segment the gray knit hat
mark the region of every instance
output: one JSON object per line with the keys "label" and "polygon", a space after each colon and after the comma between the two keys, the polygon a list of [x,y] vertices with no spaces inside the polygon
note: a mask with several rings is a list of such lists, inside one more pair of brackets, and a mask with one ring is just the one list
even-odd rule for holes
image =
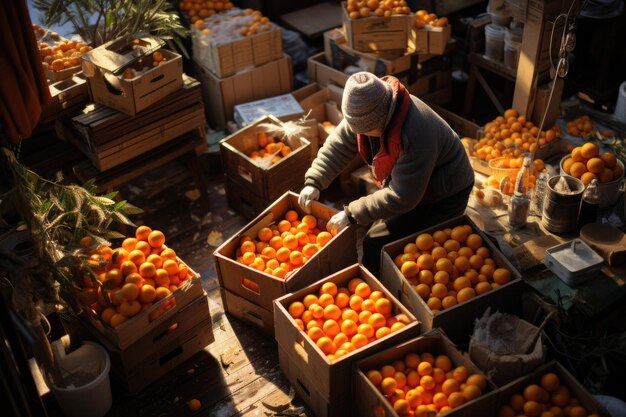
{"label": "gray knit hat", "polygon": [[358,72],[349,77],[345,86],[342,101],[342,110],[344,117],[351,128],[357,133],[363,133],[378,128],[383,131],[389,114],[393,94],[391,86],[373,74],[368,72]]}

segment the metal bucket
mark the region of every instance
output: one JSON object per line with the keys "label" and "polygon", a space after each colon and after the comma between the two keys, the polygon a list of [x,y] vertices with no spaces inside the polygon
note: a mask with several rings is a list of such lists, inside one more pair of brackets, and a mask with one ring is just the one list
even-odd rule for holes
{"label": "metal bucket", "polygon": [[[542,225],[549,231],[553,233],[562,234],[575,231],[583,192],[585,187],[583,183],[577,178],[569,176],[560,176],[556,175],[548,179],[546,193],[544,200],[542,216]],[[557,192],[554,188],[560,178],[564,178],[572,191],[572,194],[564,194]]]}

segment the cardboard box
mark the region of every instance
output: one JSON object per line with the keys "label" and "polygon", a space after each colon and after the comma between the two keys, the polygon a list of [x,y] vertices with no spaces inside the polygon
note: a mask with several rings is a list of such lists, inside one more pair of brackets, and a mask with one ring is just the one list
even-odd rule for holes
{"label": "cardboard box", "polygon": [[[215,262],[220,286],[239,296],[244,298],[265,309],[271,311],[273,300],[291,292],[309,285],[323,277],[328,275],[356,262],[357,257],[356,246],[356,234],[354,226],[350,226],[339,233],[325,246],[305,263],[302,267],[287,275],[286,279],[281,279],[237,262],[235,256],[241,238],[246,235],[251,236],[257,236],[258,230],[284,218],[284,214],[289,210],[296,210],[301,218],[304,214],[298,203],[298,195],[292,192],[287,192],[277,200],[258,216],[214,251]],[[311,214],[319,219],[328,220],[338,211],[317,202],[312,202]],[[248,281],[255,283],[258,290],[253,289],[243,284]]]}
{"label": "cardboard box", "polygon": [[[426,229],[386,245],[381,252],[381,281],[419,319],[425,332],[437,327],[442,328],[452,341],[458,344],[467,342],[473,331],[474,319],[481,316],[488,307],[501,312],[508,312],[517,313],[521,307],[521,295],[523,284],[520,274],[491,241],[467,216],[463,215]],[[395,257],[402,252],[404,247],[407,243],[414,242],[416,237],[422,233],[428,233],[469,223],[475,233],[479,234],[483,240],[483,246],[487,247],[498,267],[507,268],[511,273],[511,279],[508,283],[472,299],[441,311],[435,315],[425,302],[402,274],[394,262]]]}
{"label": "cardboard box", "polygon": [[451,38],[451,25],[449,24],[442,28],[427,27],[428,29],[428,53],[437,55],[446,53],[447,46]]}
{"label": "cardboard box", "polygon": [[354,186],[354,190],[353,195],[357,197],[365,196],[373,193],[379,189],[374,181],[372,176],[370,166],[365,165],[352,172],[351,176],[352,182]]}
{"label": "cardboard box", "polygon": [[225,188],[228,205],[235,211],[240,214],[248,220],[255,218],[260,213],[266,209],[270,205],[273,200],[268,199],[257,195],[250,189],[250,186],[238,178],[233,178],[226,174],[225,177]]}
{"label": "cardboard box", "polygon": [[402,15],[393,15],[389,17],[373,17],[354,19],[350,19],[347,10],[345,2],[342,2],[342,25],[350,47],[356,50],[364,52],[371,52],[395,50],[404,50],[408,47],[414,20],[414,14]]}
{"label": "cardboard box", "polygon": [[45,123],[54,119],[58,114],[74,108],[78,108],[89,100],[89,92],[87,82],[82,72],[80,72],[58,82],[49,84],[49,88],[51,97],[51,102],[44,105],[41,116],[40,122]]}
{"label": "cardboard box", "polygon": [[477,124],[435,104],[427,103],[438,115],[442,117],[459,136],[461,138],[463,137],[476,138],[480,127]]}
{"label": "cardboard box", "polygon": [[224,311],[262,331],[273,337],[274,333],[274,316],[272,310],[268,310],[258,305],[223,288],[220,288],[221,297],[224,308]]}
{"label": "cardboard box", "polygon": [[251,152],[259,150],[257,135],[261,132],[268,132],[268,135],[279,136],[264,125],[280,127],[281,122],[272,116],[266,116],[229,136],[220,141],[220,147],[223,165],[228,176],[236,180],[259,197],[266,200],[273,200],[287,191],[300,189],[304,182],[304,175],[310,164],[310,143],[302,137],[285,138],[286,143],[293,151],[276,163],[272,164],[267,167],[249,157]]}
{"label": "cardboard box", "polygon": [[531,373],[512,382],[500,388],[498,394],[498,400],[496,412],[504,405],[508,405],[511,397],[515,394],[522,394],[525,387],[530,384],[540,384],[541,377],[545,374],[550,372],[554,373],[559,377],[560,383],[568,388],[571,398],[576,398],[579,402],[581,406],[585,407],[588,413],[595,413],[603,417],[609,417],[608,413],[578,381],[557,361],[552,361],[537,369]]}
{"label": "cardboard box", "polygon": [[201,80],[207,120],[212,127],[218,129],[225,129],[227,121],[234,119],[234,105],[288,93],[293,89],[293,79],[291,59],[288,55],[284,55],[281,59],[269,62],[258,67],[248,69],[226,78],[220,78],[196,63],[195,68],[200,82]]}
{"label": "cardboard box", "polygon": [[[416,353],[421,354],[427,352],[435,355],[446,354],[451,360],[454,368],[458,366],[465,366],[471,374],[478,374],[485,377],[488,384],[481,396],[450,411],[446,415],[457,417],[487,416],[494,415],[498,395],[497,388],[469,358],[457,349],[444,333],[437,329],[427,335],[416,338],[370,356],[355,363],[355,382],[353,392],[353,398],[359,398],[353,404],[353,415],[360,416],[384,415],[388,417],[398,417],[391,403],[371,382],[366,375],[369,370],[374,369],[380,370],[382,366],[391,364],[397,360],[403,361],[406,355],[410,353]],[[382,413],[376,411],[382,409]]]}
{"label": "cardboard box", "polygon": [[[82,66],[83,71],[87,78],[91,97],[93,101],[110,107],[129,115],[134,115],[170,94],[180,89],[183,85],[181,56],[175,53],[161,48],[163,41],[155,37],[133,38],[127,38],[123,37],[109,42],[96,48],[81,56]],[[159,50],[166,60],[158,66],[153,66],[152,54]],[[140,74],[130,79],[122,79],[123,72],[130,67]]]}
{"label": "cardboard box", "polygon": [[234,119],[240,129],[241,128],[264,116],[271,115],[282,121],[286,121],[295,119],[304,115],[304,111],[292,94],[287,94],[241,104],[234,106]]}
{"label": "cardboard box", "polygon": [[[317,416],[349,416],[350,395],[353,376],[352,364],[357,360],[392,346],[417,335],[420,327],[419,323],[411,313],[362,265],[355,264],[329,276],[321,275],[319,281],[294,293],[288,294],[274,301],[274,313],[276,340],[279,346],[279,357],[281,369],[296,391],[314,411]],[[349,281],[357,276],[369,284],[371,289],[383,292],[393,305],[392,315],[406,314],[410,321],[404,328],[355,350],[331,362],[315,343],[300,329],[288,311],[289,305],[295,301],[301,301],[305,295],[313,293],[318,294],[321,287],[325,282],[333,282],[339,287],[346,287]]]}
{"label": "cardboard box", "polygon": [[326,60],[324,52],[322,52],[308,58],[307,63],[307,80],[312,83],[314,82],[320,85],[337,91],[339,96],[342,96],[344,87],[349,77],[349,75],[339,70],[332,68]]}
{"label": "cardboard box", "polygon": [[[193,276],[182,286],[165,298],[156,302],[149,308],[142,311],[137,315],[114,328],[104,324],[99,320],[90,314],[86,314],[85,317],[90,324],[102,337],[106,339],[116,348],[122,350],[126,349],[143,337],[147,335],[155,335],[159,333],[158,329],[161,324],[169,320],[192,303],[198,298],[206,295],[202,287],[200,275],[188,267]],[[152,320],[150,316],[153,312],[159,309],[167,302],[172,299],[176,299],[174,307]]]}
{"label": "cardboard box", "polygon": [[282,43],[282,33],[281,28],[269,22],[271,29],[249,36],[243,36],[237,35],[229,39],[206,35],[192,25],[192,51],[194,60],[220,78],[228,77],[238,72],[252,67],[256,67],[281,58],[283,54]]}

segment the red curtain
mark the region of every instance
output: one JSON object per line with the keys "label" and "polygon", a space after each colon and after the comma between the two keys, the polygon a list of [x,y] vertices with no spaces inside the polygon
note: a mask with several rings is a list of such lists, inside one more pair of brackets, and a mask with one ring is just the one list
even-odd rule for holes
{"label": "red curtain", "polygon": [[26,2],[25,0],[1,0],[0,5],[0,68],[0,122],[10,141],[16,144],[22,139],[29,137],[37,124],[41,114],[42,106],[50,101],[50,94],[39,55],[37,44]]}

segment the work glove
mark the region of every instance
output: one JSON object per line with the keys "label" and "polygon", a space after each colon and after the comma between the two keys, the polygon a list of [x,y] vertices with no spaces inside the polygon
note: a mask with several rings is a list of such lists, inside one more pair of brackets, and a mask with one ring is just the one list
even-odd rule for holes
{"label": "work glove", "polygon": [[299,195],[298,202],[301,207],[306,213],[310,213],[311,209],[311,202],[318,199],[320,195],[320,191],[316,188],[312,186],[305,186],[302,190]]}
{"label": "work glove", "polygon": [[327,223],[326,228],[331,234],[335,235],[348,226],[350,222],[349,218],[346,212],[342,210],[333,216]]}

